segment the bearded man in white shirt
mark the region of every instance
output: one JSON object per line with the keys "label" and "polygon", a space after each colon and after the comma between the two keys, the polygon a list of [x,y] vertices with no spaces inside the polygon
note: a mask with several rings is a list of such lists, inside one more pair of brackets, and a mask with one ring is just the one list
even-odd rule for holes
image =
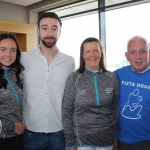
{"label": "bearded man in white shirt", "polygon": [[25,69],[23,73],[24,95],[24,107],[23,114],[25,125],[28,127],[24,134],[23,139],[23,146],[24,150],[65,150],[65,140],[64,133],[62,125],[62,100],[66,81],[69,75],[74,69],[75,63],[74,65],[74,60],[72,57],[60,52],[56,44],[61,32],[62,23],[59,17],[55,13],[47,12],[40,15],[37,23],[38,27],[37,32],[40,38],[40,45],[36,48],[28,52],[22,53],[22,64],[24,65]]}

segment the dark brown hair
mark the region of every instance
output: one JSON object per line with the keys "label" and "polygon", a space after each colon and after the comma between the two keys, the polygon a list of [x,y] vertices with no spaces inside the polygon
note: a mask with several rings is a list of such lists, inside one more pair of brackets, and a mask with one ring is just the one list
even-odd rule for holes
{"label": "dark brown hair", "polygon": [[42,13],[39,17],[37,23],[39,29],[40,27],[40,21],[44,18],[53,18],[58,20],[60,24],[60,28],[62,25],[62,24],[61,20],[58,15],[52,12],[46,12]]}
{"label": "dark brown hair", "polygon": [[101,52],[101,59],[99,65],[100,68],[99,69],[101,68],[103,72],[107,72],[107,70],[105,66],[105,57],[104,59],[105,56],[103,47],[100,41],[100,40],[97,39],[93,37],[88,37],[90,38],[86,38],[82,43],[80,47],[80,62],[79,67],[76,71],[76,72],[83,73],[85,70],[85,62],[83,58],[84,46],[85,43],[93,42],[97,42],[99,44]]}
{"label": "dark brown hair", "polygon": [[[17,49],[16,59],[13,64],[10,64],[12,65],[8,67],[12,68],[10,69],[15,71],[17,82],[16,80],[17,85],[21,88],[21,84],[20,77],[19,77],[22,70],[23,72],[24,68],[20,62],[21,53],[20,50],[18,43],[16,39],[12,34],[4,33],[2,34],[0,34],[0,42],[5,39],[11,39],[16,43]],[[3,81],[5,80],[4,77],[4,71],[1,66],[4,64],[1,64],[1,61],[0,63],[0,86],[1,84],[0,88],[5,87],[6,89],[6,85],[2,85],[6,82]]]}

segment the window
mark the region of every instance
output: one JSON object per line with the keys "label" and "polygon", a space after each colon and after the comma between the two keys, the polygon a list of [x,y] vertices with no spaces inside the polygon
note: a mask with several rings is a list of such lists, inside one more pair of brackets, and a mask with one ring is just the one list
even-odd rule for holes
{"label": "window", "polygon": [[93,14],[89,15],[88,15],[75,18],[64,20],[62,22],[62,31],[59,39],[57,45],[60,49],[60,51],[64,52],[65,53],[74,57],[75,61],[76,68],[78,68],[79,64],[80,48],[80,46],[82,42],[85,38],[92,37],[93,37],[99,38],[98,19],[98,13]]}
{"label": "window", "polygon": [[[139,3],[144,3],[144,0],[137,0],[139,1],[131,0],[99,0],[101,14],[100,12],[100,16],[101,21],[100,28],[101,26],[100,33],[102,42],[104,47],[106,47],[106,65],[108,70],[113,71],[118,68],[124,66],[129,65],[129,63],[126,59],[124,55],[128,39],[136,35],[140,35],[146,38],[150,41],[149,35],[150,19],[149,21],[150,15],[150,3],[141,4]],[[63,25],[62,28],[62,32],[57,44],[61,51],[74,57],[77,69],[79,64],[80,45],[83,40],[88,37],[94,37],[99,38],[99,25],[98,4],[98,0],[85,0],[80,2],[69,5],[62,7],[50,10],[48,11],[53,11],[61,17]]]}
{"label": "window", "polygon": [[127,41],[132,37],[136,35],[140,35],[144,37],[149,41],[150,41],[150,3],[144,3],[146,4],[142,4],[124,8],[114,10],[106,12],[106,59],[107,69],[112,71],[118,68],[129,64],[124,55],[125,52],[127,48]]}

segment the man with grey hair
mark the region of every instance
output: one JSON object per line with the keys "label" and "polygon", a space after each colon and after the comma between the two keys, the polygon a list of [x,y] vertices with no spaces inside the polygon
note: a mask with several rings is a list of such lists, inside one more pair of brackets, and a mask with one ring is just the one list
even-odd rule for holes
{"label": "man with grey hair", "polygon": [[149,60],[150,58],[149,45],[146,39],[140,36],[134,36],[128,41],[127,48],[127,52],[125,52],[126,59],[130,62],[130,66],[123,67],[115,71],[115,72],[118,77],[120,84],[119,110],[119,121],[118,150],[150,150],[150,69]]}

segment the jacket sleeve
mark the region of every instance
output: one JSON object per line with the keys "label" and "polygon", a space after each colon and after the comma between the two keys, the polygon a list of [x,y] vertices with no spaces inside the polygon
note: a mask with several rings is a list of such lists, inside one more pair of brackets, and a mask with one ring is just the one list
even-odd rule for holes
{"label": "jacket sleeve", "polygon": [[16,126],[15,122],[8,120],[4,118],[0,117],[0,133],[6,133],[14,131],[13,132],[15,131],[15,126]]}
{"label": "jacket sleeve", "polygon": [[65,134],[66,138],[66,144],[68,148],[71,148],[76,146],[75,137],[73,129],[73,121],[74,105],[76,91],[75,88],[75,77],[74,79],[75,73],[72,73],[68,78],[66,84],[64,94],[62,106],[62,121]]}
{"label": "jacket sleeve", "polygon": [[115,131],[116,135],[116,140],[118,137],[118,107],[119,93],[119,82],[117,77],[114,73],[114,92],[113,101],[113,105],[114,117],[116,128],[115,127],[116,131],[116,133]]}

